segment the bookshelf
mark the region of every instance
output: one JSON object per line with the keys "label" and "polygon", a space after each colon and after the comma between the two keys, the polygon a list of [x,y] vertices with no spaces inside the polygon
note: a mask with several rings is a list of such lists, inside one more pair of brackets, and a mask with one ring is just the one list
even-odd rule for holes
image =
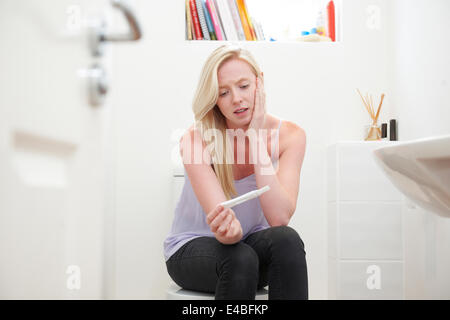
{"label": "bookshelf", "polygon": [[275,1],[271,0],[183,0],[185,8],[185,40],[195,42],[225,41],[236,42],[282,42],[287,43],[310,42],[318,43],[329,42],[333,44],[342,41],[341,20],[342,0],[279,0]]}

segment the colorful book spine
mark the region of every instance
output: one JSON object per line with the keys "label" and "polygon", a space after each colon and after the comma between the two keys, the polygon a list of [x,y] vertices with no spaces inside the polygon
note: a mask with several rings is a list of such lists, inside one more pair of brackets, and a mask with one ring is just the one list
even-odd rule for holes
{"label": "colorful book spine", "polygon": [[261,23],[258,21],[256,21],[256,27],[259,33],[259,40],[263,40],[262,41],[266,40],[265,37],[262,27]]}
{"label": "colorful book spine", "polygon": [[214,5],[214,9],[216,12],[218,19],[218,24],[220,28],[223,40],[227,40],[227,36],[224,29],[222,19],[221,12],[220,14],[219,8],[217,4],[217,0],[212,0],[212,4]]}
{"label": "colorful book spine", "polygon": [[250,28],[245,12],[245,7],[244,0],[236,0],[236,2],[241,20],[242,25],[244,32],[246,40],[252,41],[253,39],[253,37]]}
{"label": "colorful book spine", "polygon": [[214,5],[215,10],[217,14],[218,19],[218,23],[222,34],[223,40],[229,40],[227,35],[225,31],[224,24],[222,20],[223,20],[223,18],[219,9],[218,2],[218,0],[212,0],[212,2]]}
{"label": "colorful book spine", "polygon": [[186,29],[187,35],[186,33],[187,40],[192,40],[193,38],[192,29],[192,25],[191,14],[190,9],[189,0],[185,0],[186,19]]}
{"label": "colorful book spine", "polygon": [[202,1],[200,0],[195,0],[196,4],[197,12],[199,19],[200,24],[203,36],[205,40],[210,40],[209,32],[207,26],[202,6]]}
{"label": "colorful book spine", "polygon": [[251,20],[254,30],[256,36],[256,40],[264,40],[260,32],[259,27],[259,23],[253,18],[251,18]]}
{"label": "colorful book spine", "polygon": [[217,9],[222,22],[223,29],[224,29],[227,40],[232,41],[239,41],[238,37],[231,14],[230,10],[229,9],[227,0],[215,0]]}
{"label": "colorful book spine", "polygon": [[242,23],[240,18],[239,13],[235,0],[227,0],[229,9],[231,14],[235,29],[237,33],[238,39],[242,41],[246,40],[243,28],[242,27]]}
{"label": "colorful book spine", "polygon": [[248,12],[247,4],[246,4],[245,0],[242,0],[242,1],[244,5],[244,9],[245,15],[247,19],[249,26],[252,37],[252,40],[256,41],[257,40],[256,35],[253,24],[252,25],[252,20]]}
{"label": "colorful book spine", "polygon": [[204,14],[211,40],[217,40],[217,38],[215,34],[214,29],[208,9],[207,9],[205,0],[202,0],[202,6]]}
{"label": "colorful book spine", "polygon": [[202,31],[201,32],[200,22],[198,17],[196,5],[195,0],[189,0],[190,2],[190,6],[194,28],[195,34],[195,40],[203,40]]}
{"label": "colorful book spine", "polygon": [[249,16],[248,18],[249,22],[249,23],[251,26],[251,27],[253,38],[254,41],[260,40],[259,39],[256,28],[256,23],[253,18]]}
{"label": "colorful book spine", "polygon": [[[225,40],[223,37],[219,23],[219,19],[217,15],[217,10],[216,12],[214,4],[212,0],[206,0],[206,4],[209,11],[210,16],[213,24],[216,35],[218,40]],[[194,0],[190,0],[192,1]]]}

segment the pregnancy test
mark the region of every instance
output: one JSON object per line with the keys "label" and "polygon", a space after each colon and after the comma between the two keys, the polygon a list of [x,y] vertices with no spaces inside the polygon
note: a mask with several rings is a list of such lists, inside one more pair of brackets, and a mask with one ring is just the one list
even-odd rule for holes
{"label": "pregnancy test", "polygon": [[225,208],[230,208],[237,205],[257,197],[264,193],[265,192],[270,190],[270,186],[266,186],[262,188],[257,190],[251,191],[245,194],[230,200],[221,203],[221,205]]}

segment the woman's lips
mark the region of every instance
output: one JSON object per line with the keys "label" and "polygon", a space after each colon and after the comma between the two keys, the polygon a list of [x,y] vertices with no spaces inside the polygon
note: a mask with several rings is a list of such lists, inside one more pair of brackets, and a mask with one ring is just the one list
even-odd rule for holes
{"label": "woman's lips", "polygon": [[238,116],[243,116],[247,114],[245,113],[247,113],[249,109],[247,107],[246,110],[241,112],[234,112],[234,114]]}

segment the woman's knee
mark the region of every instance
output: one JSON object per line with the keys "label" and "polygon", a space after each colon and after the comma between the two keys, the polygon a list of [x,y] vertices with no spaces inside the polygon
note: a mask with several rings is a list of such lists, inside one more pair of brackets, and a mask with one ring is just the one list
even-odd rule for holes
{"label": "woman's knee", "polygon": [[222,272],[229,272],[236,276],[242,275],[243,276],[257,276],[258,272],[259,264],[259,260],[257,255],[255,251],[249,246],[243,243],[239,243],[234,245],[227,245],[225,249],[225,253],[221,260],[221,264],[220,268]]}
{"label": "woman's knee", "polygon": [[305,252],[304,243],[299,235],[296,230],[291,227],[287,226],[278,226],[272,228],[272,237],[271,235],[272,244],[278,247],[288,248],[295,249],[300,249],[303,253]]}

